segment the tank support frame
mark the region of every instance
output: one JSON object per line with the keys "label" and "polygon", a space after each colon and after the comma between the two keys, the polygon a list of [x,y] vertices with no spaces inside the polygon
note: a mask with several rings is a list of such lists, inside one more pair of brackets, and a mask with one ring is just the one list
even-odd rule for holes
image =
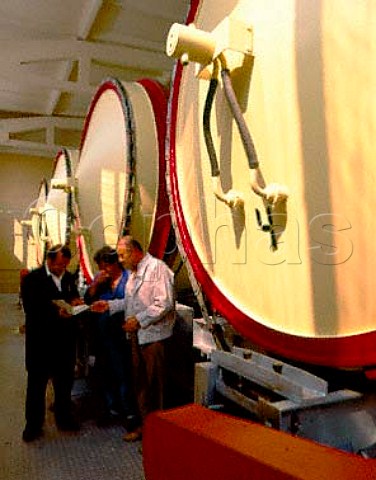
{"label": "tank support frame", "polygon": [[249,349],[233,347],[231,352],[225,352],[217,349],[201,351],[211,360],[195,364],[195,402],[210,408],[222,408],[221,401],[228,400],[250,414],[252,420],[285,432],[335,448],[369,457],[376,453],[375,399],[356,391],[346,390],[329,391],[329,386],[327,381],[302,369]]}

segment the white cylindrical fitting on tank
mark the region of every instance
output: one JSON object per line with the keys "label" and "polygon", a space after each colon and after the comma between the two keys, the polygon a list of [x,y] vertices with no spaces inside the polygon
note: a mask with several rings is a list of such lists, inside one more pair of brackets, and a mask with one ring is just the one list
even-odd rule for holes
{"label": "white cylindrical fitting on tank", "polygon": [[166,46],[166,52],[168,56],[181,59],[182,63],[186,63],[191,61],[206,65],[213,61],[216,45],[216,41],[210,33],[198,29],[192,24],[188,26],[176,23],[171,26],[167,39]]}

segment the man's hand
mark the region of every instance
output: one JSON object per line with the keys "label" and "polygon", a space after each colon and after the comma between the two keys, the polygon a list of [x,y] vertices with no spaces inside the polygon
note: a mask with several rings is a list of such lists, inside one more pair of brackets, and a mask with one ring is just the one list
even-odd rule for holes
{"label": "man's hand", "polygon": [[100,270],[96,276],[92,285],[99,285],[103,284],[107,282],[111,279],[110,275],[104,270]]}
{"label": "man's hand", "polygon": [[130,316],[132,317],[127,317],[126,322],[122,325],[123,330],[129,333],[136,332],[140,327],[140,325],[136,317],[134,316]]}
{"label": "man's hand", "polygon": [[65,308],[60,308],[59,307],[58,312],[59,317],[64,318],[70,318],[72,317],[72,313],[71,315]]}
{"label": "man's hand", "polygon": [[72,306],[83,305],[84,303],[83,299],[82,299],[78,297],[78,298],[73,299],[71,302],[71,304]]}
{"label": "man's hand", "polygon": [[97,313],[103,313],[109,310],[109,305],[107,301],[105,300],[100,300],[93,303],[90,308],[91,311]]}

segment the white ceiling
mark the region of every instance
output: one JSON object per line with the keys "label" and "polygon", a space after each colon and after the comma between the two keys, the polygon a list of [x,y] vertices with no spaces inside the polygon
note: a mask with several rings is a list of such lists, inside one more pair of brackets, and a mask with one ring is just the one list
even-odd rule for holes
{"label": "white ceiling", "polygon": [[[93,95],[102,80],[110,76],[126,81],[135,81],[141,78],[153,78],[167,85],[171,76],[174,61],[165,54],[165,44],[169,28],[173,22],[184,22],[189,9],[190,0],[0,0],[0,152],[10,152],[28,154],[54,156],[62,146],[73,148],[78,146],[82,125]],[[59,138],[69,137],[72,145],[59,145],[57,131],[72,133]]]}

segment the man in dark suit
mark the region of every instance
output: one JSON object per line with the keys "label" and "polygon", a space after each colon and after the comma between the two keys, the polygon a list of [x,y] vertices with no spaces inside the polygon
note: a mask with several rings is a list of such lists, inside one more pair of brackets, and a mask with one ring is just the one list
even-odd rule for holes
{"label": "man in dark suit", "polygon": [[41,436],[45,415],[45,398],[48,381],[52,380],[54,391],[54,410],[57,427],[62,430],[74,431],[80,429],[72,414],[71,394],[74,378],[74,373],[76,358],[76,344],[78,328],[77,319],[52,301],[62,299],[74,306],[81,303],[73,275],[66,270],[71,258],[71,252],[67,246],[57,245],[48,250],[45,264],[39,268],[30,272],[23,281],[21,293],[26,320],[26,331],[25,354],[27,377],[27,387],[25,413],[26,421],[26,426],[23,433],[24,442],[30,442]]}

